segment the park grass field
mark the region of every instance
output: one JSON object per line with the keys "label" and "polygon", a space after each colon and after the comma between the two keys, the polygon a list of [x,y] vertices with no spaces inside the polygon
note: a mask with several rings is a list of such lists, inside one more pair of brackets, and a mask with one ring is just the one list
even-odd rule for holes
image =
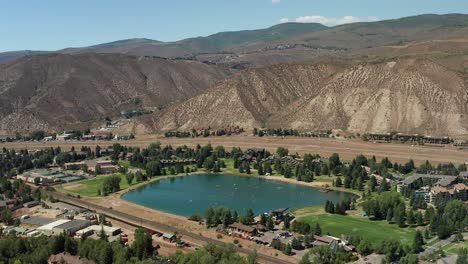
{"label": "park grass field", "polygon": [[[298,221],[305,222],[314,227],[316,223],[319,223],[323,233],[329,233],[334,236],[339,237],[343,234],[353,235],[357,235],[369,240],[372,243],[378,243],[384,240],[393,239],[397,240],[405,244],[411,243],[416,229],[410,228],[400,228],[396,225],[389,224],[385,221],[375,221],[371,220],[366,217],[351,215],[341,215],[325,213],[321,207],[314,207],[308,207],[296,210],[293,213],[299,217]],[[350,213],[357,213],[357,210]]]}
{"label": "park grass field", "polygon": [[[64,191],[69,193],[76,194],[82,196],[93,197],[98,196],[98,190],[100,189],[105,178],[110,176],[99,176],[93,179],[80,181],[62,185],[60,188]],[[127,189],[130,185],[127,182],[126,178],[124,174],[113,174],[120,176],[121,180],[120,184],[121,190]],[[133,182],[137,181],[135,178]]]}

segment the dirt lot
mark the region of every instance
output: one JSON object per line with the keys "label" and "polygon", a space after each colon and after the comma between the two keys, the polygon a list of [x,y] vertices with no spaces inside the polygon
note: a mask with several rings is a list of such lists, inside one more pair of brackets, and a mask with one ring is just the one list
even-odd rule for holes
{"label": "dirt lot", "polygon": [[[141,136],[134,140],[117,142],[123,145],[145,147],[152,143],[159,141],[163,144],[170,144],[174,146],[185,145],[193,147],[199,144],[203,145],[209,143],[213,145],[222,145],[229,149],[235,146],[244,149],[254,147],[260,147],[265,148],[272,152],[281,146],[289,149],[291,153],[317,153],[323,156],[329,156],[333,153],[339,153],[342,158],[346,159],[350,159],[359,154],[370,156],[374,155],[379,159],[383,157],[388,157],[393,162],[406,162],[411,158],[418,164],[428,160],[435,163],[443,162],[445,163],[452,162],[457,164],[468,162],[468,150],[461,150],[452,146],[419,146],[396,144],[365,142],[359,139],[333,139],[313,138],[291,137],[257,137],[242,135],[240,136],[196,138],[163,138],[155,136]],[[94,141],[86,142],[70,141],[68,142],[43,142],[8,143],[0,144],[0,147],[23,149],[34,149],[54,147],[60,146],[63,149],[69,149],[73,146],[78,149],[82,146],[96,146],[94,145],[107,146],[116,143],[115,141]]]}

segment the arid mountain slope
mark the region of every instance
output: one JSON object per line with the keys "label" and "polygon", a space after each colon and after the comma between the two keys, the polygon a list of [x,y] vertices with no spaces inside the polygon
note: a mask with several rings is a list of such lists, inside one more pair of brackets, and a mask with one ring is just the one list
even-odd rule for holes
{"label": "arid mountain slope", "polygon": [[259,69],[250,70],[237,74],[216,87],[183,103],[171,107],[149,120],[143,120],[146,125],[156,130],[187,129],[194,127],[220,127],[230,125],[238,125],[248,128],[264,125],[271,127],[290,127],[302,130],[333,129],[340,129],[357,132],[384,132],[388,131],[417,132],[438,135],[455,135],[468,133],[468,91],[463,75],[431,61],[423,59],[401,59],[372,64],[348,65],[332,62],[315,65],[282,65]]}
{"label": "arid mountain slope", "polygon": [[0,65],[0,130],[17,131],[28,131],[39,128],[50,130],[69,128],[74,126],[85,127],[87,122],[93,122],[108,116],[119,116],[121,111],[134,109],[164,107],[171,103],[191,97],[212,85],[216,82],[223,79],[231,73],[229,69],[193,61],[171,60],[129,56],[113,54],[91,54],[73,55],[50,54],[26,57],[9,64]]}

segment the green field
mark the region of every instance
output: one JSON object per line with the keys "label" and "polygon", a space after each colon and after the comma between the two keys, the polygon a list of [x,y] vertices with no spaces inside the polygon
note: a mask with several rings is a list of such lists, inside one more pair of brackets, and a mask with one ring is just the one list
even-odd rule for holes
{"label": "green field", "polygon": [[[74,189],[66,189],[61,186],[61,188],[63,191],[84,196],[93,197],[98,195],[98,189],[100,189],[104,180],[104,179],[109,176],[99,176],[97,177],[89,180],[85,180],[68,184],[66,185],[72,185],[81,184],[80,188]],[[121,190],[126,189],[129,187],[124,174],[114,174],[120,176],[121,180],[120,184]],[[133,183],[135,183],[136,179],[134,179]]]}
{"label": "green field", "polygon": [[451,243],[443,247],[443,250],[450,254],[459,254],[460,250],[463,248],[464,248],[468,249],[468,240],[466,240],[462,242]]}
{"label": "green field", "polygon": [[403,243],[410,243],[414,237],[415,230],[410,228],[399,228],[398,226],[389,224],[385,221],[374,221],[370,220],[366,217],[347,215],[343,215],[320,213],[312,208],[302,209],[296,211],[296,213],[307,213],[306,216],[299,218],[299,221],[308,222],[313,228],[317,222],[320,224],[323,233],[329,232],[331,235],[339,237],[343,234],[354,235],[358,235],[369,240],[373,243],[380,242],[384,240],[393,239],[400,241]]}

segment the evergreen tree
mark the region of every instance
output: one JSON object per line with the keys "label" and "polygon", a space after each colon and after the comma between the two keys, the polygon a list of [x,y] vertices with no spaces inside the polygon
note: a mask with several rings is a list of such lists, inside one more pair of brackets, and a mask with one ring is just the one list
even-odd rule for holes
{"label": "evergreen tree", "polygon": [[283,251],[285,255],[286,255],[290,256],[292,253],[292,249],[291,244],[288,243],[285,247]]}
{"label": "evergreen tree", "polygon": [[423,248],[424,242],[422,234],[420,230],[417,230],[414,237],[412,245],[412,252],[416,254],[423,251],[424,250]]}
{"label": "evergreen tree", "polygon": [[267,218],[266,225],[267,230],[274,230],[274,222],[271,215]]}
{"label": "evergreen tree", "polygon": [[322,233],[321,227],[320,227],[319,223],[316,223],[314,230],[314,235],[320,236]]}

